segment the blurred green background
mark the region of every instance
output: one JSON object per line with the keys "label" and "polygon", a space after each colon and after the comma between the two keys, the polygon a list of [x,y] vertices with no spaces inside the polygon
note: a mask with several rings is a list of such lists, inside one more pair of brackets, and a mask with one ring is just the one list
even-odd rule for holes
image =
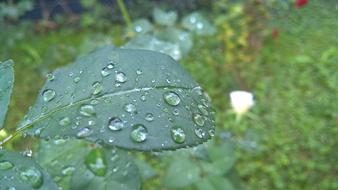
{"label": "blurred green background", "polygon": [[[114,1],[76,0],[44,1],[8,1],[0,1],[0,60],[13,59],[15,63],[15,83],[13,96],[6,122],[6,129],[0,133],[0,139],[11,133],[33,103],[37,94],[45,79],[46,74],[105,44],[112,44],[118,47],[149,49],[166,53],[175,58],[211,96],[216,112],[216,135],[213,141],[193,149],[162,153],[134,153],[142,173],[143,181],[142,189],[251,189],[255,190],[288,189],[312,189],[329,190],[338,189],[338,34],[338,2],[334,0],[321,1],[317,0],[217,0],[182,0],[148,1],[134,0],[124,1],[125,11]],[[234,90],[245,90],[253,93],[255,97],[255,106],[238,121],[230,106],[229,93]],[[16,150],[34,149],[38,141],[18,138],[7,146]]]}

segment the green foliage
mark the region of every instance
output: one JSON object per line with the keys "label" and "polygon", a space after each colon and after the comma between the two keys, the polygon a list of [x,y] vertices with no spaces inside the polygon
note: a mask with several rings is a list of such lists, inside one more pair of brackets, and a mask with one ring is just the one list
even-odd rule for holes
{"label": "green foliage", "polygon": [[[82,138],[95,142],[99,141],[107,145],[115,145],[123,148],[149,151],[156,150],[173,149],[196,145],[209,139],[214,130],[213,121],[213,113],[208,97],[193,79],[169,57],[155,52],[136,50],[125,50],[117,49],[111,46],[106,46],[80,59],[72,65],[59,70],[49,76],[47,82],[40,92],[36,102],[17,131],[25,130],[26,135],[34,135],[42,138],[65,137],[73,137]],[[177,135],[182,136],[183,140],[177,141]],[[178,125],[179,130],[175,129]]]}
{"label": "green foliage", "polygon": [[48,175],[32,158],[26,157],[17,153],[5,150],[0,150],[0,185],[1,183],[0,190],[13,189],[25,189],[54,190],[58,189],[56,185],[53,181]]}
{"label": "green foliage", "polygon": [[2,63],[0,61],[0,108],[1,106],[0,115],[0,131],[3,127],[3,126],[8,108],[9,103],[10,101],[10,97],[11,95],[14,82],[14,78],[13,61],[11,60],[9,60]]}

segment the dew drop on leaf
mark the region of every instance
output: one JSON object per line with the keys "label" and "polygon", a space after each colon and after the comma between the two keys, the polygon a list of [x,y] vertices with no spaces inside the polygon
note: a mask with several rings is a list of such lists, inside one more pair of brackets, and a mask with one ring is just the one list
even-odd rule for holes
{"label": "dew drop on leaf", "polygon": [[75,77],[73,80],[74,83],[78,83],[81,79],[80,77]]}
{"label": "dew drop on leaf", "polygon": [[174,126],[171,130],[171,135],[173,140],[177,143],[183,143],[185,140],[186,135],[185,134],[184,130],[180,127],[175,126],[175,128]]}
{"label": "dew drop on leaf", "polygon": [[84,116],[89,117],[94,116],[96,114],[95,109],[92,105],[82,105],[80,108],[79,113]]}
{"label": "dew drop on leaf", "polygon": [[125,73],[121,72],[118,72],[115,76],[115,78],[116,82],[121,83],[123,83],[127,81],[127,77],[126,77]]}
{"label": "dew drop on leaf", "polygon": [[42,96],[43,96],[43,100],[46,102],[48,102],[55,98],[56,93],[55,91],[51,89],[46,89],[48,90],[43,91]]}
{"label": "dew drop on leaf", "polygon": [[56,78],[55,77],[53,73],[48,73],[46,76],[46,77],[48,81],[52,81]]}
{"label": "dew drop on leaf", "polygon": [[89,136],[92,132],[93,132],[90,128],[87,127],[80,129],[80,131],[75,135],[79,138],[81,138]]}
{"label": "dew drop on leaf", "polygon": [[130,134],[131,139],[136,142],[143,142],[147,139],[148,133],[148,132],[145,126],[141,124],[138,124],[134,125],[132,130]]}
{"label": "dew drop on leaf", "polygon": [[100,82],[94,82],[92,86],[93,90],[92,94],[95,95],[99,94],[101,91],[102,93],[103,87]]}
{"label": "dew drop on leaf", "polygon": [[124,123],[123,122],[120,118],[114,117],[110,119],[108,123],[108,128],[113,131],[117,131],[122,129],[124,127]]}
{"label": "dew drop on leaf", "polygon": [[180,98],[178,94],[174,92],[171,91],[169,92],[164,93],[163,97],[166,103],[172,106],[177,106],[180,102]]}
{"label": "dew drop on leaf", "polygon": [[147,113],[145,117],[145,120],[150,122],[154,120],[154,117],[152,113]]}
{"label": "dew drop on leaf", "polygon": [[73,172],[75,169],[75,167],[71,166],[66,166],[62,169],[61,174],[64,176],[70,176]]}
{"label": "dew drop on leaf", "polygon": [[41,187],[43,183],[43,177],[41,172],[37,169],[33,167],[32,167],[24,169],[20,173],[20,178],[25,182],[29,184],[34,188],[36,189]]}
{"label": "dew drop on leaf", "polygon": [[60,118],[59,125],[64,126],[68,126],[71,122],[70,118],[69,117],[65,117],[61,119]]}
{"label": "dew drop on leaf", "polygon": [[11,162],[7,161],[0,161],[0,170],[8,170],[13,168],[14,166]]}
{"label": "dew drop on leaf", "polygon": [[204,119],[200,114],[196,113],[195,113],[192,115],[194,123],[198,125],[199,126],[203,126],[204,124]]}
{"label": "dew drop on leaf", "polygon": [[202,128],[199,128],[194,130],[195,131],[195,135],[199,138],[201,138],[205,137],[205,133]]}
{"label": "dew drop on leaf", "polygon": [[136,106],[133,104],[129,103],[124,106],[124,110],[129,113],[136,113],[137,111],[136,110]]}
{"label": "dew drop on leaf", "polygon": [[108,67],[104,67],[103,69],[102,67],[101,74],[104,78],[105,77],[111,74],[111,72],[109,68]]}
{"label": "dew drop on leaf", "polygon": [[199,103],[198,108],[203,115],[208,116],[208,112],[205,106],[200,104]]}

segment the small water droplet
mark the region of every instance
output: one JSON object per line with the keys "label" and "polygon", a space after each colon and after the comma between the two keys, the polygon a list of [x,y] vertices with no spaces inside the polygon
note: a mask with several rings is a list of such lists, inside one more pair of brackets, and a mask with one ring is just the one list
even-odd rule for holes
{"label": "small water droplet", "polygon": [[104,67],[103,69],[102,67],[101,74],[104,78],[105,77],[111,74],[111,72],[109,68],[108,67]]}
{"label": "small water droplet", "polygon": [[174,109],[172,113],[174,113],[172,114],[178,116],[179,114],[179,110],[178,109]]}
{"label": "small water droplet", "polygon": [[141,95],[140,99],[143,101],[146,101],[146,96],[145,95]]}
{"label": "small water droplet", "polygon": [[75,171],[75,167],[71,166],[67,166],[63,168],[61,172],[62,175],[64,176],[68,176],[73,175],[71,174]]}
{"label": "small water droplet", "polygon": [[209,131],[208,129],[208,133],[211,137],[215,136],[215,129],[210,129]]}
{"label": "small water droplet", "polygon": [[46,89],[48,90],[44,90],[42,94],[43,98],[44,101],[47,102],[48,102],[55,98],[56,93],[55,91],[51,89]]}
{"label": "small water droplet", "polygon": [[207,108],[203,105],[200,105],[199,103],[198,108],[201,112],[203,115],[207,116],[208,114]]}
{"label": "small water droplet", "polygon": [[147,113],[145,116],[145,120],[150,122],[154,120],[154,117],[152,113]]}
{"label": "small water droplet", "polygon": [[172,91],[164,93],[163,97],[166,103],[172,106],[177,106],[180,102],[180,98],[178,94]]}
{"label": "small water droplet", "polygon": [[126,77],[125,73],[121,72],[118,72],[115,76],[115,78],[116,82],[123,83],[127,81],[127,77]]}
{"label": "small water droplet", "polygon": [[103,152],[101,149],[92,149],[88,154],[85,159],[85,164],[87,168],[97,176],[103,176],[106,174],[107,168],[107,162]]}
{"label": "small water droplet", "polygon": [[92,86],[93,90],[92,94],[95,95],[99,94],[101,91],[102,93],[103,87],[100,82],[96,81],[98,82],[94,82]]}
{"label": "small water droplet", "polygon": [[204,118],[200,115],[201,114],[195,113],[191,116],[193,116],[193,119],[194,123],[198,125],[199,126],[203,126],[205,121],[204,122]]}
{"label": "small water droplet", "polygon": [[61,119],[60,118],[59,125],[64,126],[68,126],[71,122],[70,118],[69,117],[65,117]]}
{"label": "small water droplet", "polygon": [[46,76],[46,77],[48,81],[52,81],[56,78],[55,77],[53,73],[48,73]]}
{"label": "small water droplet", "polygon": [[20,178],[25,182],[29,184],[35,189],[37,189],[41,187],[43,183],[43,177],[41,172],[37,169],[33,167],[28,167],[30,168],[23,169],[20,173]]}
{"label": "small water droplet", "polygon": [[143,142],[147,139],[148,133],[148,132],[145,126],[141,124],[138,124],[134,125],[132,130],[130,134],[131,139],[136,142]]}
{"label": "small water droplet", "polygon": [[97,123],[93,120],[89,120],[88,123],[89,126],[93,126]]}
{"label": "small water droplet", "polygon": [[96,114],[95,109],[92,105],[82,105],[80,108],[79,113],[84,116],[90,117],[95,115]]}
{"label": "small water droplet", "polygon": [[109,69],[113,69],[114,67],[114,65],[115,64],[111,63],[107,65],[108,70]]}
{"label": "small water droplet", "polygon": [[137,112],[136,107],[134,104],[128,103],[129,104],[125,104],[124,109],[126,112],[131,113],[136,113]]}
{"label": "small water droplet", "polygon": [[80,77],[75,77],[73,80],[74,83],[78,83],[81,79]]}
{"label": "small water droplet", "polygon": [[8,170],[13,168],[14,166],[11,162],[7,161],[0,161],[0,170]]}
{"label": "small water droplet", "polygon": [[182,143],[186,140],[185,139],[186,136],[184,130],[180,127],[176,126],[172,128],[171,131],[171,135],[173,139],[176,143]]}
{"label": "small water droplet", "polygon": [[202,128],[199,128],[194,130],[197,137],[199,138],[203,138],[205,135],[205,133]]}
{"label": "small water droplet", "polygon": [[123,127],[124,129],[124,124],[122,120],[120,118],[114,117],[110,119],[108,124],[108,128],[113,131],[117,131],[122,129]]}
{"label": "small water droplet", "polygon": [[89,128],[87,127],[80,129],[80,131],[75,135],[79,138],[81,138],[89,136],[91,134],[92,134],[93,131]]}
{"label": "small water droplet", "polygon": [[141,75],[143,73],[142,70],[138,69],[137,71],[136,69],[136,74],[139,75]]}

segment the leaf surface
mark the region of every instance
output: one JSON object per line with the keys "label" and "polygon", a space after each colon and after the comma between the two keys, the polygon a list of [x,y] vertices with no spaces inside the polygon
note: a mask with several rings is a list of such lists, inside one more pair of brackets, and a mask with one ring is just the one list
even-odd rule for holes
{"label": "leaf surface", "polygon": [[13,60],[9,60],[2,63],[0,61],[0,130],[3,128],[6,115],[7,111],[8,111],[8,107],[10,100],[10,98],[12,91],[14,80]]}
{"label": "leaf surface", "polygon": [[34,135],[42,138],[65,137],[76,137],[95,142],[99,141],[104,144],[126,148],[146,151],[155,150],[175,149],[183,147],[193,146],[207,141],[214,134],[214,115],[209,98],[192,78],[169,56],[156,52],[141,50],[118,49],[111,46],[107,46],[79,59],[73,64],[56,71],[40,92],[35,104],[27,115],[18,130],[26,130],[27,135]]}

